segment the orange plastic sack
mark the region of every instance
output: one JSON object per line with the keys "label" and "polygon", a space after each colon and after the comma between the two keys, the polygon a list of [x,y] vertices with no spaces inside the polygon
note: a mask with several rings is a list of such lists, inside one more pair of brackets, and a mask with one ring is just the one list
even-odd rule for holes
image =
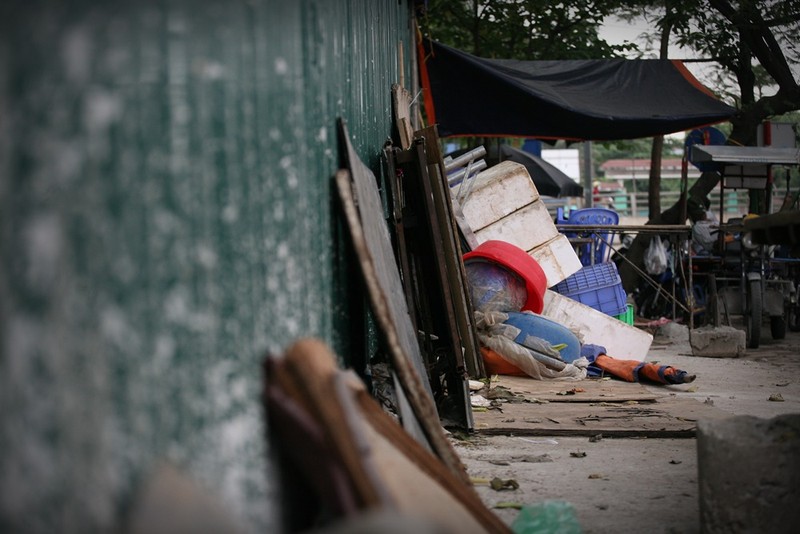
{"label": "orange plastic sack", "polygon": [[527,376],[527,374],[525,373],[516,366],[509,362],[492,349],[484,347],[480,348],[486,371],[488,375],[500,375],[523,376]]}

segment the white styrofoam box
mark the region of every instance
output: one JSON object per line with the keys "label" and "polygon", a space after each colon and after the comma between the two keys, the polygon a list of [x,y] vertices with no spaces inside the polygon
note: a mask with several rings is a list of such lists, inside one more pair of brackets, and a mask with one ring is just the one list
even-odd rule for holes
{"label": "white styrofoam box", "polygon": [[[472,230],[476,232],[529,204],[539,199],[539,194],[527,170],[523,165],[509,161],[505,161],[491,167],[472,178],[475,183],[465,183],[463,187],[470,187],[471,191],[462,206],[465,217]],[[455,196],[460,186],[451,188],[451,194]]]}
{"label": "white styrofoam box", "polygon": [[502,240],[513,244],[526,251],[530,250],[549,241],[559,234],[553,222],[545,204],[541,201],[537,200],[508,215],[476,232],[475,235],[480,243],[490,240]]}
{"label": "white styrofoam box", "polygon": [[546,276],[547,282],[547,287],[552,287],[570,276],[582,268],[582,265],[569,240],[564,234],[558,234],[550,240],[528,251],[528,254],[532,256],[539,264],[542,268]]}
{"label": "white styrofoam box", "polygon": [[647,355],[653,339],[652,335],[572,299],[547,289],[545,293],[544,306],[542,315],[569,328],[578,337],[582,344],[589,343],[605,347],[608,355],[619,360],[631,360],[644,361]]}

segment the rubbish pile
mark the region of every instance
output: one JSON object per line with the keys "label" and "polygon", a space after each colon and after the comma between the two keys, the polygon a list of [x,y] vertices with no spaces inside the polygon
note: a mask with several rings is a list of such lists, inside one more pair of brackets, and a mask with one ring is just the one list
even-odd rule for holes
{"label": "rubbish pile", "polygon": [[[663,383],[683,383],[695,379],[684,372],[644,363],[653,336],[632,326],[633,316],[615,264],[610,261],[609,234],[593,233],[590,238],[559,232],[525,167],[514,162],[503,162],[451,185],[451,196],[462,214],[459,223],[463,234],[471,236],[473,249],[463,256],[464,264],[484,365],[488,374],[526,375],[538,379],[580,379],[605,373],[631,381],[646,379]],[[592,225],[618,224],[618,214],[605,208],[588,208],[573,211],[567,219],[559,218],[558,222]]]}

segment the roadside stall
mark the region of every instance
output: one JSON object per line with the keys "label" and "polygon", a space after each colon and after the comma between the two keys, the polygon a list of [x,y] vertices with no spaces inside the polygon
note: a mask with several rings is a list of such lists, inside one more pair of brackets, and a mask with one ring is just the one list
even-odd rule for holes
{"label": "roadside stall", "polygon": [[[756,348],[760,345],[762,323],[765,317],[769,317],[770,331],[774,340],[785,337],[788,316],[792,318],[792,327],[797,328],[796,293],[797,282],[800,278],[800,259],[791,256],[779,246],[793,244],[790,235],[772,232],[769,240],[753,240],[753,228],[764,230],[775,227],[755,223],[760,217],[769,216],[773,210],[771,203],[774,173],[779,166],[800,166],[800,150],[792,148],[693,145],[690,157],[693,163],[714,163],[721,175],[720,218],[726,189],[746,189],[752,192],[763,191],[767,200],[762,213],[754,213],[720,222],[716,245],[711,254],[697,257],[695,261],[703,265],[709,301],[712,305],[714,325],[730,324],[732,316],[741,316],[745,323],[747,348]],[[788,225],[785,220],[780,226]]]}

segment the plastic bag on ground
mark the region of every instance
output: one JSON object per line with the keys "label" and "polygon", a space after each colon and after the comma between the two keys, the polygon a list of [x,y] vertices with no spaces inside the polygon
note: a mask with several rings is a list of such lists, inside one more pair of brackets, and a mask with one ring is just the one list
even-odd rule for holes
{"label": "plastic bag on ground", "polygon": [[512,531],[516,534],[582,534],[582,529],[576,515],[573,505],[564,501],[545,501],[532,505],[524,506],[511,526]]}

